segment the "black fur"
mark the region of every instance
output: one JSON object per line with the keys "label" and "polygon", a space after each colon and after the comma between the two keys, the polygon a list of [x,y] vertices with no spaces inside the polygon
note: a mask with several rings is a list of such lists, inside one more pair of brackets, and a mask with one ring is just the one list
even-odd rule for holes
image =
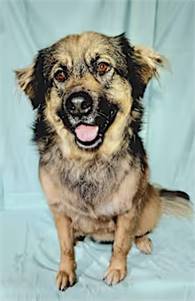
{"label": "black fur", "polygon": [[160,192],[160,196],[169,198],[178,197],[185,199],[185,200],[190,201],[190,196],[185,192],[177,190],[179,191],[173,191],[165,189],[161,189]]}
{"label": "black fur", "polygon": [[151,233],[153,231],[147,231],[147,232],[143,234],[138,236],[136,234],[135,238],[138,239],[143,237]]}
{"label": "black fur", "polygon": [[[118,46],[120,49],[120,54],[124,61],[124,65],[118,66],[117,71],[120,75],[127,79],[132,87],[132,94],[133,102],[131,111],[131,115],[136,111],[136,118],[132,116],[130,125],[129,125],[133,132],[132,137],[129,137],[129,152],[136,158],[140,160],[142,168],[144,169],[146,165],[146,153],[141,139],[138,134],[141,129],[143,112],[142,99],[146,86],[140,77],[140,65],[136,61],[134,57],[134,48],[130,44],[127,38],[123,34],[114,38],[119,41]],[[47,48],[40,51],[35,62],[34,70],[32,80],[32,85],[34,92],[34,97],[31,99],[34,109],[38,109],[38,117],[34,125],[34,136],[33,140],[36,142],[41,141],[45,143],[45,149],[48,149],[52,145],[53,135],[52,130],[43,117],[43,111],[46,92],[47,94],[52,84],[52,80],[49,80],[49,72],[55,62],[54,58],[52,56],[53,46],[48,48]],[[71,129],[71,125],[65,113],[63,108],[59,108],[58,114],[64,123],[65,127]],[[104,122],[98,122],[101,124],[105,124],[105,120],[99,113],[99,119],[103,118]],[[113,119],[117,111],[113,107],[114,114]]]}
{"label": "black fur", "polygon": [[54,141],[55,134],[50,125],[43,119],[43,115],[39,117],[38,117],[35,122],[33,126],[33,131],[34,133],[32,141],[39,145],[38,142],[42,142],[42,146],[41,150],[39,147],[39,150],[40,154],[43,154],[51,149],[55,142]]}
{"label": "black fur", "polygon": [[[142,127],[143,109],[142,100],[146,88],[146,84],[144,84],[140,76],[140,70],[141,66],[137,63],[134,57],[134,48],[130,44],[129,40],[125,36],[125,32],[119,36],[115,37],[120,41],[119,44],[121,48],[123,54],[126,60],[125,65],[121,70],[120,74],[127,79],[132,87],[132,94],[133,102],[131,110],[131,120],[129,126],[134,134],[129,138],[129,151],[134,158],[138,158],[140,162],[142,170],[146,169],[147,163],[146,158],[146,154],[142,140],[139,135]],[[133,115],[134,111],[136,114],[136,119]]]}
{"label": "black fur", "polygon": [[133,102],[131,110],[131,116],[133,111],[134,112],[139,113],[137,117],[136,118],[132,116],[132,120],[131,121],[130,126],[133,131],[133,133],[134,133],[138,134],[141,130],[142,128],[142,124],[143,112],[144,112],[142,103],[140,99],[134,99]]}
{"label": "black fur", "polygon": [[[125,77],[129,82],[132,87],[132,94],[133,102],[131,110],[131,114],[132,118],[130,126],[133,131],[135,134],[139,133],[142,127],[143,108],[142,99],[143,98],[146,87],[146,85],[143,81],[140,75],[140,71],[141,67],[136,60],[134,54],[134,49],[131,45],[127,38],[126,39],[125,33],[124,33],[114,38],[118,39],[119,40],[119,44],[122,52],[125,57],[125,65],[121,68],[120,72],[119,72],[121,76]],[[136,118],[133,117],[133,112],[136,112]]]}
{"label": "black fur", "polygon": [[147,166],[146,153],[142,140],[139,136],[138,134],[134,134],[130,137],[129,138],[129,148],[128,148],[130,153],[133,157],[138,159],[140,163],[142,171],[144,171]]}
{"label": "black fur", "polygon": [[32,83],[33,97],[31,98],[32,106],[33,104],[33,109],[37,109],[40,106],[44,104],[46,92],[48,92],[49,88],[51,88],[52,82],[52,80],[49,80],[49,72],[55,62],[54,58],[52,56],[52,48],[46,48],[44,49],[39,51],[39,52],[35,61],[34,69],[32,77]]}
{"label": "black fur", "polygon": [[[132,95],[133,99],[139,99],[143,97],[146,87],[146,85],[143,81],[140,76],[140,69],[141,67],[135,59],[134,54],[134,46],[133,48],[125,35],[125,33],[124,33],[119,36],[115,37],[119,40],[119,44],[124,55],[126,60],[125,65],[121,70],[121,75],[125,76],[127,80],[129,80],[130,83],[132,87]],[[125,73],[124,69],[126,69]]]}

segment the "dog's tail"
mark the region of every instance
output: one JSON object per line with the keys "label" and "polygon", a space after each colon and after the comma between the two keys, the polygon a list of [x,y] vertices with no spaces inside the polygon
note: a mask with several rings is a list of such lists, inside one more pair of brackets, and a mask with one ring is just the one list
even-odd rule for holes
{"label": "dog's tail", "polygon": [[159,188],[157,188],[161,201],[161,210],[162,214],[171,215],[173,215],[177,217],[184,217],[188,218],[192,216],[193,214],[192,201],[191,203],[190,198],[188,194],[182,191],[175,191]]}

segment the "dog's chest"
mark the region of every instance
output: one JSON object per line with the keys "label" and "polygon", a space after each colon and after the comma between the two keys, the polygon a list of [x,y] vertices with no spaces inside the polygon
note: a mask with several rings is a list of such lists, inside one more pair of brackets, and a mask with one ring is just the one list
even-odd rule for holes
{"label": "dog's chest", "polygon": [[59,165],[54,168],[53,164],[49,166],[40,168],[40,177],[43,189],[45,191],[49,205],[59,212],[62,212],[71,218],[75,229],[80,233],[92,233],[105,231],[112,232],[115,228],[113,217],[123,213],[132,208],[133,198],[137,190],[140,176],[138,169],[131,167],[128,160],[124,159],[125,160],[117,160],[109,164],[104,162],[100,162],[86,166],[75,166],[74,162],[64,165]]}
{"label": "dog's chest", "polygon": [[111,164],[99,162],[95,164],[80,167],[72,165],[65,169],[61,175],[60,179],[63,192],[63,197],[61,203],[61,205],[66,207],[66,211],[68,210],[71,215],[84,216],[89,216],[92,218],[110,218],[131,209],[132,201],[137,189],[137,185],[139,178],[138,172],[130,166],[126,160],[122,160],[119,162],[109,163]]}

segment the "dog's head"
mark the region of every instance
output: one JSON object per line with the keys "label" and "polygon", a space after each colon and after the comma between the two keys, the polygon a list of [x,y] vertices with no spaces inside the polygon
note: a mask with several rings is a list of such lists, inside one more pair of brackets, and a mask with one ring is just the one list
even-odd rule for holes
{"label": "dog's head", "polygon": [[[78,35],[67,36],[51,46],[39,52],[33,64],[26,68],[16,71],[18,82],[22,89],[31,100],[33,108],[38,110],[38,118],[36,124],[36,131],[43,131],[43,126],[56,135],[56,139],[63,145],[65,153],[87,151],[91,153],[98,152],[109,154],[115,152],[121,145],[127,131],[139,131],[142,112],[142,108],[140,100],[143,96],[146,87],[150,79],[157,74],[157,70],[158,66],[163,65],[163,58],[152,50],[145,48],[131,46],[124,34],[116,37],[110,37],[97,33],[89,32]],[[39,132],[36,137],[42,138]],[[39,122],[43,122],[41,126],[37,126]]]}

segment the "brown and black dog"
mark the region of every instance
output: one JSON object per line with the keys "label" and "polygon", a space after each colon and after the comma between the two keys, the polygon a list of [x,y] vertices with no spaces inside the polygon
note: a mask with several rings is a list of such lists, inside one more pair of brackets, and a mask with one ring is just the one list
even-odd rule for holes
{"label": "brown and black dog", "polygon": [[29,98],[33,107],[37,112],[34,128],[34,140],[37,144],[40,156],[40,180],[50,208],[53,214],[59,238],[61,253],[60,265],[57,277],[57,287],[62,290],[74,284],[76,278],[75,269],[74,242],[81,236],[89,236],[98,241],[109,241],[113,242],[112,256],[104,279],[107,284],[116,284],[124,278],[127,272],[126,265],[127,255],[134,241],[140,250],[146,253],[151,253],[151,240],[146,236],[157,224],[163,212],[167,212],[180,215],[187,215],[191,212],[191,208],[188,195],[182,192],[170,192],[166,190],[157,189],[149,183],[149,171],[146,153],[141,139],[139,135],[143,113],[142,98],[147,85],[151,78],[158,75],[158,67],[165,65],[162,56],[150,49],[132,46],[127,39],[124,34],[114,37],[110,37],[94,32],[89,32],[78,35],[70,35],[58,41],[50,47],[44,49],[39,52],[33,64],[26,68],[16,71],[17,78],[19,85]]}

